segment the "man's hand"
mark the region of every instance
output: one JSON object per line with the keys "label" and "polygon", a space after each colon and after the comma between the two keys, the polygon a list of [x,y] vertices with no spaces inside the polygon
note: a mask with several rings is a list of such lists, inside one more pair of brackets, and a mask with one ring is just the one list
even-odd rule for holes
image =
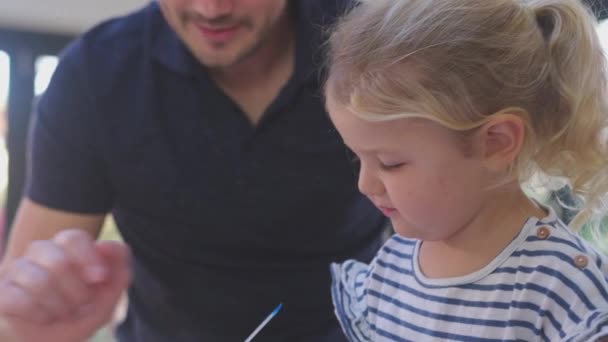
{"label": "man's hand", "polygon": [[84,342],[109,320],[122,293],[127,287],[130,281],[129,253],[127,248],[123,243],[104,241],[96,242],[85,232],[78,230],[68,230],[58,233],[52,240],[32,242],[23,256],[0,266],[0,336],[10,336],[10,342]]}

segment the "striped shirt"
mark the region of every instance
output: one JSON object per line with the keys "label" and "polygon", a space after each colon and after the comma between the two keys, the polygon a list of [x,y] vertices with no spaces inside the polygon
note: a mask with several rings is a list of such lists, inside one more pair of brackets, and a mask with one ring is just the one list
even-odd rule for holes
{"label": "striped shirt", "polygon": [[332,293],[336,314],[350,341],[586,341],[594,341],[599,337],[608,336],[608,260],[558,220],[552,211],[545,219],[530,218],[515,239],[490,263],[482,269],[466,276],[443,279],[429,279],[424,276],[418,266],[419,241],[396,236],[388,240],[370,265],[354,261],[332,265]]}

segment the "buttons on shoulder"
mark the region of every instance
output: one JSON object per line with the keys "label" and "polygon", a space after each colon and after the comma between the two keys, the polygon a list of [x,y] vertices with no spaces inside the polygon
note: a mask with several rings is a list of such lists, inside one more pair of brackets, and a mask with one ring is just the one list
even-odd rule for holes
{"label": "buttons on shoulder", "polygon": [[581,268],[581,269],[586,267],[587,266],[589,261],[587,256],[583,255],[578,255],[574,257],[574,262],[576,266],[576,267]]}
{"label": "buttons on shoulder", "polygon": [[543,240],[547,239],[550,235],[550,229],[546,226],[542,226],[537,229],[536,235],[539,239]]}
{"label": "buttons on shoulder", "polygon": [[[551,235],[552,231],[552,227],[548,225],[539,225],[536,230],[536,237],[540,240],[547,240]],[[584,254],[577,254],[573,256],[572,260],[575,266],[580,269],[583,269],[587,267],[589,263],[589,257]]]}

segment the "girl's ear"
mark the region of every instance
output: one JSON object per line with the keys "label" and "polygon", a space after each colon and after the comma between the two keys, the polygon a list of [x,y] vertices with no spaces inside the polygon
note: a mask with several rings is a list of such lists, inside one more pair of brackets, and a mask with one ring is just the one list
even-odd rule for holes
{"label": "girl's ear", "polygon": [[520,152],[524,143],[526,127],[524,120],[518,116],[511,114],[501,114],[491,118],[487,123],[480,127],[476,135],[476,139],[477,150],[485,166],[491,171],[500,172],[507,171],[516,159]]}

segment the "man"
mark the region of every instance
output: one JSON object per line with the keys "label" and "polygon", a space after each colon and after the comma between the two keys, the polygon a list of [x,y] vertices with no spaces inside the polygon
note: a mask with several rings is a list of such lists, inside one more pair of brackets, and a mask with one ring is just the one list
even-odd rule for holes
{"label": "man", "polygon": [[[343,341],[330,301],[328,263],[350,257],[368,260],[379,246],[385,218],[357,192],[355,174],[340,139],[327,118],[320,94],[322,30],[347,5],[325,0],[158,0],[135,14],[103,24],[87,33],[68,48],[44,97],[40,100],[33,130],[27,189],[16,218],[6,257],[0,269],[0,311],[5,333],[26,341],[81,341],[106,322],[119,295],[131,280],[127,318],[118,330],[119,341],[243,341],[280,302],[284,308],[257,337],[258,341]],[[92,241],[98,235],[105,214],[111,211],[132,256],[122,244]]]}

